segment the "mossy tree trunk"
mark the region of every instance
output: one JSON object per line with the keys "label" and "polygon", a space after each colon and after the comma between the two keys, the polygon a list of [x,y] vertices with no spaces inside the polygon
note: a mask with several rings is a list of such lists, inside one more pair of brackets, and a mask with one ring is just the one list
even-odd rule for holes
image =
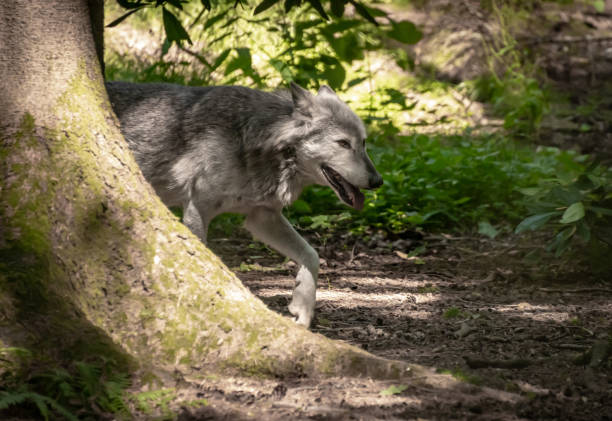
{"label": "mossy tree trunk", "polygon": [[348,345],[327,340],[268,310],[223,264],[166,209],[142,177],[120,133],[107,99],[91,32],[89,5],[102,3],[83,0],[17,0],[0,4],[0,346],[18,346],[39,350],[53,358],[79,358],[94,354],[111,355],[134,368],[155,368],[191,376],[226,369],[276,376],[332,374],[361,374],[376,377],[396,377],[423,371],[418,367],[380,359]]}

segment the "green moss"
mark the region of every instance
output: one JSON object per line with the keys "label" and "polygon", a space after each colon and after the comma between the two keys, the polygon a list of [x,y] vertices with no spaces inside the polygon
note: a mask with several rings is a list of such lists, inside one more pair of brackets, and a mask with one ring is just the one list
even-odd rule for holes
{"label": "green moss", "polygon": [[[102,184],[98,181],[95,159],[90,150],[82,145],[95,141],[91,127],[106,127],[107,123],[100,113],[84,111],[78,96],[90,95],[93,84],[86,75],[79,74],[53,112],[61,119],[55,129],[37,127],[34,117],[26,113],[17,132],[11,135],[3,131],[1,152],[0,172],[10,175],[3,183],[0,213],[6,240],[0,247],[0,296],[14,308],[14,315],[27,329],[28,333],[21,338],[50,358],[85,359],[97,354],[112,357],[128,366],[131,361],[108,337],[98,326],[93,326],[89,320],[101,320],[99,313],[85,317],[82,313],[91,313],[87,306],[101,307],[94,297],[103,297],[101,285],[109,279],[106,268],[116,252],[109,246],[111,239],[124,229],[120,222],[110,220],[105,214]],[[127,315],[120,311],[113,314],[113,323],[119,325],[127,323]],[[124,282],[119,282],[109,291],[116,290],[120,295],[129,293],[129,286]],[[54,241],[61,241],[62,248],[55,247]],[[88,279],[86,283],[76,286],[80,279]],[[96,94],[102,98],[99,87]]]}

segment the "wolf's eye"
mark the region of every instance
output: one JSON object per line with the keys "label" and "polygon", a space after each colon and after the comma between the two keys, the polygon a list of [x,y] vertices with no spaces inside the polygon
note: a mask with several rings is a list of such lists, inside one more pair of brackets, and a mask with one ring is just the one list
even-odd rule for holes
{"label": "wolf's eye", "polygon": [[341,139],[336,141],[337,144],[346,149],[351,149],[351,145],[349,141],[345,139]]}

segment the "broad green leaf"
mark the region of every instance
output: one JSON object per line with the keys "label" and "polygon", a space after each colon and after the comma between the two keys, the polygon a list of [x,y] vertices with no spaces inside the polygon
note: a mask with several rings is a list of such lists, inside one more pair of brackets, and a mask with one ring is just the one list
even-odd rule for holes
{"label": "broad green leaf", "polygon": [[192,43],[187,32],[179,21],[174,14],[163,7],[162,10],[164,28],[168,39],[171,43],[174,42],[179,42],[183,40],[187,40],[190,44]]}
{"label": "broad green leaf", "polygon": [[108,27],[113,27],[119,24],[120,23],[132,14],[136,12],[141,9],[144,5],[140,6],[142,7],[134,8],[120,17],[116,19],[107,25],[105,26]]}
{"label": "broad green leaf", "polygon": [[357,85],[369,79],[366,77],[360,77],[351,80],[347,83],[347,87],[349,87],[349,88]]}
{"label": "broad green leaf", "polygon": [[396,385],[391,385],[390,387],[380,392],[380,395],[385,396],[389,396],[399,394],[401,393],[409,387],[405,385],[401,385],[395,386]]}
{"label": "broad green leaf", "polygon": [[225,70],[225,76],[229,75],[234,71],[239,69],[246,73],[250,72],[252,69],[252,61],[250,51],[248,48],[237,48],[236,50],[238,54],[227,66]]}
{"label": "broad green leaf", "polygon": [[585,214],[584,205],[580,202],[576,202],[569,206],[565,211],[562,217],[560,222],[564,224],[575,222],[583,218]]}
{"label": "broad green leaf", "polygon": [[323,31],[326,33],[333,33],[344,32],[348,30],[359,26],[363,24],[363,22],[357,19],[343,19],[336,22],[331,23],[326,26]]}
{"label": "broad green leaf", "polygon": [[478,233],[485,235],[490,238],[492,239],[496,237],[499,233],[500,232],[487,221],[480,221],[478,225]]}
{"label": "broad green leaf", "polygon": [[227,9],[212,17],[208,18],[205,24],[204,25],[204,30],[205,30],[213,26],[222,19],[228,13],[229,9]]}
{"label": "broad green leaf", "polygon": [[136,2],[125,0],[117,0],[117,3],[122,7],[126,9],[141,8],[143,5],[141,1],[134,1]]}
{"label": "broad green leaf", "polygon": [[571,226],[559,232],[555,237],[552,242],[548,245],[547,250],[554,251],[556,257],[558,257],[568,248],[570,244],[570,240],[576,231],[576,226]]}
{"label": "broad green leaf", "polygon": [[346,77],[346,72],[344,68],[341,64],[335,64],[337,65],[327,66],[326,67],[323,73],[323,77],[327,80],[331,88],[335,90],[340,89],[342,86]]}
{"label": "broad green leaf", "polygon": [[350,3],[354,6],[356,11],[363,17],[370,22],[378,26],[378,23],[372,15],[372,14],[368,8],[359,2],[358,2],[354,0],[349,0]]}
{"label": "broad green leaf", "polygon": [[337,54],[338,58],[345,62],[350,63],[355,60],[363,59],[364,54],[362,49],[358,48],[359,42],[357,36],[353,33],[349,33],[341,37],[337,38],[333,36],[327,36],[328,41],[336,54]]}
{"label": "broad green leaf", "polygon": [[171,44],[167,37],[163,40],[165,41],[162,43],[161,57],[164,57],[168,52],[171,46]]}
{"label": "broad green leaf", "polygon": [[574,203],[578,202],[582,200],[582,195],[580,191],[574,186],[563,187],[555,186],[551,191],[551,198],[556,201],[562,206],[568,206]]}
{"label": "broad green leaf", "polygon": [[525,219],[516,227],[515,232],[517,234],[527,230],[535,230],[541,227],[547,223],[553,216],[562,214],[559,210],[554,212],[550,212],[534,215],[531,216]]}
{"label": "broad green leaf", "polygon": [[227,58],[231,51],[231,49],[225,49],[217,58],[211,67],[211,71],[213,71],[217,69],[225,60]]}
{"label": "broad green leaf", "polygon": [[389,37],[406,44],[416,44],[422,38],[423,34],[412,22],[408,21],[401,21],[399,22],[392,22],[392,29],[386,33]]}
{"label": "broad green leaf", "polygon": [[580,238],[586,242],[588,242],[591,238],[591,231],[589,226],[585,221],[584,219],[577,224],[577,228],[576,233]]}
{"label": "broad green leaf", "polygon": [[291,82],[293,79],[293,75],[290,67],[283,61],[276,59],[272,59],[271,61],[270,59],[270,64],[279,72],[284,82]]}
{"label": "broad green leaf", "polygon": [[403,110],[406,106],[406,98],[405,94],[398,90],[393,88],[386,88],[384,91],[390,98],[387,100],[381,102],[381,105],[386,105],[394,103],[400,105]]}
{"label": "broad green leaf", "polygon": [[255,15],[260,13],[268,9],[280,1],[281,0],[263,0],[255,9],[253,13]]}

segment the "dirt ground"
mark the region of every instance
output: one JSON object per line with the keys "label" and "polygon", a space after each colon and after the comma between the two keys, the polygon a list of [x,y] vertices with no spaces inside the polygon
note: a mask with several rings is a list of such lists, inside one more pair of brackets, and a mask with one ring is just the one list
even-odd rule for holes
{"label": "dirt ground", "polygon": [[[207,400],[208,405],[177,408],[180,420],[463,420],[612,420],[612,274],[594,275],[578,260],[526,262],[525,257],[536,244],[546,244],[545,239],[508,237],[492,240],[483,237],[430,235],[364,243],[347,238],[322,239],[312,234],[308,240],[318,249],[321,260],[316,319],[311,330],[333,339],[349,342],[382,357],[421,364],[460,380],[460,387],[453,383],[430,386],[375,381],[363,378],[279,379],[212,378],[201,384],[187,384],[177,389],[177,401]],[[539,142],[592,154],[607,163],[612,160],[611,102],[609,76],[612,71],[612,1],[607,0],[605,12],[595,12],[588,2],[574,2],[570,8],[549,1],[534,9],[527,27],[517,29],[517,42],[532,49],[546,75],[568,94],[572,108],[565,117],[543,121]],[[492,42],[500,31],[499,20],[470,1],[428,0],[419,9],[397,11],[398,18],[410,19],[425,31],[425,38],[412,50],[418,68],[433,68],[438,79],[456,82],[474,78],[489,70],[482,41]],[[232,268],[247,286],[273,310],[286,315],[296,267],[241,233],[228,238],[212,238],[209,246]],[[592,113],[577,113],[574,109],[593,107]],[[419,246],[426,246],[422,253],[412,256]]]}
{"label": "dirt ground", "polygon": [[[538,264],[526,264],[524,258],[533,243],[510,238],[500,240],[436,235],[418,239],[372,242],[368,245],[346,239],[328,240],[324,247],[316,236],[309,239],[320,251],[322,265],[317,298],[317,315],[312,330],[328,337],[349,342],[380,356],[425,365],[438,372],[449,373],[465,387],[428,387],[355,378],[265,380],[213,379],[191,393],[208,400],[209,405],[201,408],[184,408],[180,420],[220,419],[305,420],[439,420],[454,419],[479,420],[612,420],[612,361],[610,357],[612,333],[612,286],[608,275],[585,275],[585,268],[578,262],[543,261]],[[238,235],[230,239],[220,238],[211,240],[211,247],[235,271],[245,284],[273,310],[288,315],[286,307],[290,298],[295,267],[277,254],[250,241],[248,236]],[[426,244],[423,254],[410,257],[410,250]],[[384,394],[391,386],[396,386],[395,394]]]}

